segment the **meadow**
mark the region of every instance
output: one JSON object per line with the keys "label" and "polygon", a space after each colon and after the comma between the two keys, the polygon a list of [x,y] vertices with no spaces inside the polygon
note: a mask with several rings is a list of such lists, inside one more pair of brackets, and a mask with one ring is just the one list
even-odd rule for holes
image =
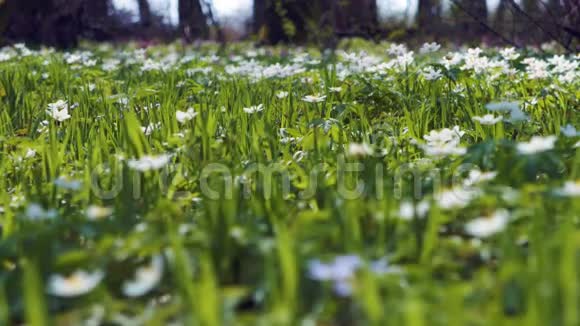
{"label": "meadow", "polygon": [[356,42],[336,51],[294,47],[255,48],[248,44],[186,46],[179,44],[152,47],[93,45],[71,52],[29,48],[21,44],[0,49],[0,325],[571,325],[580,325],[580,87],[580,54],[563,54],[553,47],[523,50],[508,48],[450,48],[432,42],[412,49],[400,44]]}

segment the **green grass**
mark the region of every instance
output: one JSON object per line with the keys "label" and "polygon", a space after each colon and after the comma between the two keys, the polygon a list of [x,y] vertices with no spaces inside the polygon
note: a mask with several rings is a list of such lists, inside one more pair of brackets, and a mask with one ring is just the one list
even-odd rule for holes
{"label": "green grass", "polygon": [[[388,45],[363,45],[351,52],[368,51],[349,61],[344,55],[292,48],[256,49],[237,43],[220,55],[212,44],[196,49],[173,45],[137,50],[131,47],[92,46],[84,55],[38,50],[25,57],[23,48],[0,49],[0,113],[0,324],[79,325],[90,319],[97,324],[120,324],[130,319],[141,325],[224,325],[579,325],[580,300],[578,264],[580,260],[579,139],[565,124],[580,129],[578,56],[556,57],[552,54],[528,52],[506,62],[497,49],[485,49],[481,55],[468,58],[447,68],[440,61],[447,51],[417,55],[409,65],[395,65],[396,56],[387,54]],[[457,125],[463,136],[430,146],[425,134]],[[46,113],[50,103],[65,100],[71,117],[59,121]],[[464,183],[473,169],[496,174],[467,188]],[[541,135],[548,147],[522,155],[524,144]],[[545,76],[535,79],[527,57],[546,61]],[[149,156],[161,159],[158,168],[139,170],[134,160]],[[483,125],[471,118],[488,114],[505,117],[496,125]],[[78,271],[103,273],[91,287],[83,277],[68,277]],[[138,295],[128,295],[125,287],[133,279],[146,288]],[[151,257],[160,257],[163,265],[139,282],[139,271],[151,273]],[[437,80],[425,80],[422,70],[431,65],[443,75]],[[451,155],[428,157],[429,149],[458,151]],[[191,120],[178,122],[176,112],[195,111]],[[442,201],[443,195],[452,188],[460,200]],[[302,100],[309,95],[326,96],[316,104]],[[499,112],[486,109],[486,104],[502,102]],[[527,119],[509,122],[514,113],[523,112]],[[112,58],[120,61],[114,69],[103,69]],[[249,114],[243,110],[261,104],[263,109]],[[503,62],[514,71],[510,75],[496,62]],[[471,59],[478,60],[472,67],[462,67]],[[54,292],[78,290],[68,296]],[[152,63],[156,69],[141,71]]]}

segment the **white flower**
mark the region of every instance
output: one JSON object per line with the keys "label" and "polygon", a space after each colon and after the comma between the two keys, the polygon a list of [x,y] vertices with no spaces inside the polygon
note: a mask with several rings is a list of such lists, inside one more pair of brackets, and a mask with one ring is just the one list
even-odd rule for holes
{"label": "white flower", "polygon": [[566,196],[576,197],[580,196],[580,180],[575,180],[577,181],[566,181],[563,188],[561,189],[561,193]]}
{"label": "white flower", "polygon": [[147,59],[143,64],[141,68],[142,73],[143,72],[150,71],[157,71],[165,69],[165,66],[160,62],[154,61],[150,59]]}
{"label": "white flower", "polygon": [[511,47],[510,48],[506,48],[501,50],[500,53],[503,58],[507,60],[516,60],[518,57],[519,59],[520,54],[516,52],[515,48]]}
{"label": "white flower", "polygon": [[555,143],[557,139],[556,136],[548,136],[544,137],[540,136],[533,136],[529,142],[522,142],[517,144],[517,148],[518,152],[525,155],[538,153],[550,150],[554,148]]}
{"label": "white flower", "polygon": [[86,210],[86,215],[89,220],[96,220],[108,217],[109,216],[113,213],[113,209],[108,207],[103,207],[95,205],[90,205]]}
{"label": "white flower", "polygon": [[69,107],[66,101],[60,100],[59,101],[52,103],[48,104],[48,110],[46,111],[48,115],[49,115],[54,119],[60,122],[62,122],[70,118],[72,118],[71,117],[69,113]]}
{"label": "white flower", "polygon": [[58,212],[54,209],[50,209],[46,210],[40,205],[36,203],[33,203],[29,204],[24,215],[28,218],[32,220],[37,220],[52,219],[56,218]]}
{"label": "white flower", "polygon": [[466,153],[466,149],[460,146],[460,138],[465,134],[457,125],[452,129],[445,128],[439,131],[433,130],[427,135],[423,137],[427,142],[427,144],[421,146],[421,147],[427,156],[437,156],[458,155],[462,155]]}
{"label": "white flower", "polygon": [[277,98],[279,99],[283,99],[287,97],[288,97],[289,93],[290,92],[283,91],[279,91],[276,95]]}
{"label": "white flower", "polygon": [[109,60],[105,60],[102,66],[102,69],[109,72],[117,69],[120,63],[120,60],[116,59],[107,59]]}
{"label": "white flower", "polygon": [[163,155],[155,156],[146,155],[138,159],[132,159],[127,162],[128,166],[133,169],[139,171],[144,172],[154,170],[158,170],[166,166],[169,162],[170,156],[166,154],[161,154]]}
{"label": "white flower", "polygon": [[352,294],[352,287],[351,282],[357,270],[366,265],[374,274],[400,273],[400,269],[395,266],[389,266],[387,261],[383,259],[371,262],[367,264],[358,256],[354,255],[344,255],[336,257],[328,263],[324,263],[317,259],[308,261],[308,272],[311,279],[322,281],[332,281],[334,286],[335,293],[340,296],[348,296]]}
{"label": "white flower", "polygon": [[549,64],[543,60],[530,57],[523,60],[523,63],[529,65],[525,68],[529,79],[540,79],[550,77]]}
{"label": "white flower", "polygon": [[493,111],[506,112],[510,113],[510,117],[507,121],[513,123],[521,121],[527,120],[527,116],[520,108],[519,102],[498,102],[496,103],[489,103],[485,106],[487,110]]}
{"label": "white flower", "polygon": [[420,49],[420,53],[424,54],[438,51],[441,47],[441,45],[435,42],[431,42],[433,43],[424,43]]}
{"label": "white flower", "polygon": [[139,267],[136,271],[134,280],[124,282],[122,289],[124,294],[129,297],[138,297],[144,295],[153,289],[160,281],[163,275],[163,268],[164,268],[162,255],[157,255],[152,258],[150,265]]}
{"label": "white flower", "polygon": [[34,149],[29,149],[31,148],[27,149],[25,156],[26,159],[29,159],[35,157],[37,153]]}
{"label": "white flower", "polygon": [[474,116],[472,119],[472,120],[477,121],[481,124],[484,125],[493,125],[499,122],[504,118],[500,116],[496,117],[492,114],[487,114],[482,117],[478,116]]}
{"label": "white flower", "polygon": [[406,45],[402,44],[392,44],[388,50],[388,52],[389,54],[399,56],[404,54],[408,52]]}
{"label": "white flower", "polygon": [[340,93],[342,91],[342,87],[331,87],[330,86],[329,91],[335,93]]}
{"label": "white flower", "polygon": [[248,107],[243,108],[243,111],[248,114],[254,114],[254,113],[263,111],[263,104],[259,104],[258,106],[254,106]]}
{"label": "white flower", "polygon": [[100,283],[104,276],[103,272],[98,270],[93,272],[87,272],[83,270],[78,270],[67,277],[56,274],[49,276],[47,291],[50,294],[61,297],[67,297],[67,298],[79,296],[87,293],[91,291]]}
{"label": "white flower", "polygon": [[63,189],[75,191],[79,190],[82,186],[81,182],[77,180],[71,180],[68,178],[63,176],[59,176],[54,182],[54,184],[58,187]]}
{"label": "white flower", "polygon": [[153,132],[161,127],[161,123],[150,123],[150,124],[144,127],[141,127],[141,129],[145,136],[150,136]]}
{"label": "white flower", "polygon": [[365,143],[350,143],[348,146],[347,155],[351,157],[362,157],[367,156],[373,154],[373,149],[369,144]]}
{"label": "white flower", "polygon": [[468,187],[484,182],[491,180],[492,180],[497,176],[497,172],[494,171],[490,172],[482,172],[478,169],[474,169],[474,170],[469,171],[468,177],[463,181],[464,186]]}
{"label": "white flower", "polygon": [[412,220],[415,216],[419,218],[424,218],[430,209],[430,205],[428,201],[422,200],[416,205],[408,201],[402,202],[400,206],[398,215],[400,219],[407,220]]}
{"label": "white flower", "polygon": [[436,80],[442,77],[443,76],[441,72],[441,70],[433,68],[433,67],[430,66],[424,69],[423,68],[422,74],[425,79],[429,81]]}
{"label": "white flower", "polygon": [[453,129],[445,128],[438,131],[436,130],[431,130],[429,134],[423,137],[430,145],[437,144],[441,144],[448,143],[459,144],[461,137],[466,133],[463,131],[461,131],[459,126],[454,126]]}
{"label": "white flower", "polygon": [[303,101],[311,103],[319,103],[325,101],[326,97],[327,96],[315,95],[308,95],[302,98]]}
{"label": "white flower", "polygon": [[462,61],[464,57],[461,53],[450,53],[443,58],[442,58],[440,62],[447,68],[445,69],[449,69],[453,66],[457,65]]}
{"label": "white flower", "polygon": [[348,255],[344,256],[339,256],[329,263],[323,263],[318,260],[309,261],[309,271],[310,277],[316,280],[344,280],[350,278],[353,274],[362,264],[360,257],[352,255]]}
{"label": "white flower", "polygon": [[399,56],[395,59],[397,61],[395,61],[398,66],[403,68],[413,63],[414,61],[414,53],[415,52],[412,51],[408,52]]}
{"label": "white flower", "polygon": [[576,137],[580,136],[580,131],[577,130],[573,125],[569,124],[560,128],[561,133],[565,136],[568,137]]}
{"label": "white flower", "polygon": [[188,108],[188,110],[184,112],[185,111],[179,111],[179,109],[176,113],[176,118],[178,122],[182,124],[192,120],[196,117],[198,113],[193,110],[195,109],[191,108]]}
{"label": "white flower", "polygon": [[435,199],[439,207],[445,210],[459,209],[465,207],[478,195],[478,191],[473,191],[469,189],[461,187],[457,187],[440,192],[435,195]]}
{"label": "white flower", "polygon": [[508,211],[504,210],[498,210],[490,216],[486,217],[480,217],[473,220],[467,223],[465,227],[466,232],[471,235],[478,238],[486,238],[504,230],[509,222],[509,215]]}

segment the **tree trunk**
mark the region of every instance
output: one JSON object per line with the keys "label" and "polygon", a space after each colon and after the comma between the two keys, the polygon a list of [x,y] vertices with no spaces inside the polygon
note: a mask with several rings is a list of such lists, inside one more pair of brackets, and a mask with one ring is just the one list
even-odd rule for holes
{"label": "tree trunk", "polygon": [[334,16],[335,24],[334,28],[336,33],[340,35],[353,36],[372,36],[378,29],[378,12],[376,0],[347,0],[339,1],[333,0],[327,11],[331,12]]}
{"label": "tree trunk", "polygon": [[266,20],[267,4],[267,0],[254,0],[253,5],[253,19],[252,24],[253,32],[258,35],[265,29]]}
{"label": "tree trunk", "polygon": [[481,37],[487,32],[486,28],[481,23],[488,23],[488,13],[486,0],[459,0],[460,8],[457,9],[456,15],[458,32],[466,36],[469,40],[476,41],[480,41]]}
{"label": "tree trunk", "polygon": [[253,30],[258,36],[261,42],[272,44],[280,42],[298,42],[313,41],[326,43],[338,36],[359,36],[366,37],[373,36],[378,28],[378,12],[376,0],[254,0],[253,13]]}
{"label": "tree trunk", "polygon": [[140,18],[140,22],[143,27],[150,27],[152,23],[152,15],[150,6],[148,0],[137,0],[138,4]]}
{"label": "tree trunk", "polygon": [[81,19],[83,27],[84,37],[98,41],[103,41],[110,38],[110,28],[109,11],[111,7],[111,0],[84,0],[82,9],[83,13]]}
{"label": "tree trunk", "polygon": [[500,0],[499,4],[494,14],[493,21],[493,26],[500,31],[506,31],[507,29],[507,21],[509,14],[509,0]]}
{"label": "tree trunk", "polygon": [[419,0],[418,6],[417,17],[416,19],[419,30],[422,32],[432,33],[437,30],[439,24],[441,20],[441,5],[439,0]]}
{"label": "tree trunk", "polygon": [[10,0],[2,3],[0,9],[3,10],[0,24],[0,28],[4,25],[3,37],[12,42],[17,42],[38,43],[63,48],[73,48],[77,46],[79,38],[85,30],[83,19],[83,8],[84,4],[82,0],[47,0],[43,1],[33,0]]}
{"label": "tree trunk", "polygon": [[204,13],[201,4],[198,0],[179,0],[178,4],[179,18],[179,26],[186,40],[190,41],[194,39],[202,39],[207,37],[209,31],[207,22],[207,18]]}
{"label": "tree trunk", "polygon": [[94,20],[102,20],[108,16],[110,5],[110,0],[85,0],[85,7],[88,15],[92,16]]}

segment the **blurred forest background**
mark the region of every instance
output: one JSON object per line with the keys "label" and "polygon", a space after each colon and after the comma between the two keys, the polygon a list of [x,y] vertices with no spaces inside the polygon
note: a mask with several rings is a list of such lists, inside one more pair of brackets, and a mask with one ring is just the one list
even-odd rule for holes
{"label": "blurred forest background", "polygon": [[300,44],[311,43],[330,48],[335,47],[342,37],[360,37],[376,41],[383,40],[413,42],[433,41],[453,43],[482,43],[508,45],[519,47],[550,42],[556,43],[570,52],[577,51],[580,37],[580,0],[498,0],[493,11],[486,0],[416,0],[407,5],[405,14],[389,15],[389,8],[382,8],[383,14],[379,14],[377,0],[253,0],[251,13],[240,22],[229,19],[218,19],[213,0],[177,0],[177,21],[167,20],[167,14],[153,9],[150,0],[122,0],[126,2],[134,2],[138,15],[114,5],[112,0],[0,0],[0,45],[18,42],[47,45],[63,48],[77,47],[79,40],[122,42],[132,40],[147,42],[166,42],[178,39],[188,42],[211,40],[223,43],[239,40],[252,40],[259,44],[272,44],[285,43]]}

